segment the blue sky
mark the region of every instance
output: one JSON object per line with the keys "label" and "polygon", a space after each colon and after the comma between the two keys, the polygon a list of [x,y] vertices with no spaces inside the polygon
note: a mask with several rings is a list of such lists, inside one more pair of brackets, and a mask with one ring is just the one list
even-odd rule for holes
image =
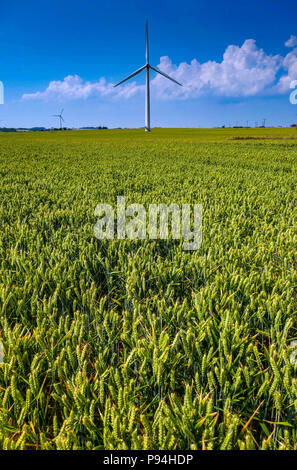
{"label": "blue sky", "polygon": [[297,107],[289,102],[290,82],[297,79],[297,33],[296,12],[292,0],[267,0],[243,2],[227,0],[200,1],[152,0],[142,1],[86,0],[82,2],[66,0],[31,0],[1,3],[0,21],[1,55],[0,80],[4,83],[5,103],[0,106],[0,126],[54,126],[57,121],[51,116],[63,108],[67,127],[106,125],[110,127],[140,127],[144,125],[144,74],[114,90],[112,85],[144,64],[144,37],[145,19],[149,19],[150,61],[183,83],[182,89],[163,78],[152,75],[151,90],[152,126],[175,127],[205,127],[240,124],[260,122],[265,116],[268,125],[286,125],[296,121]]}

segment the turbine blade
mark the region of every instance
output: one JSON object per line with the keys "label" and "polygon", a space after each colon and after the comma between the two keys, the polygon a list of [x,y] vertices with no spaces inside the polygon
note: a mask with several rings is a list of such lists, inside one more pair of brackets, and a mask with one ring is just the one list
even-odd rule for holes
{"label": "turbine blade", "polygon": [[60,115],[61,113],[61,117],[64,110],[64,107],[61,111]]}
{"label": "turbine blade", "polygon": [[139,69],[130,75],[126,78],[121,81],[115,85],[113,86],[116,87],[133,77],[138,74],[147,67],[146,66],[145,64],[144,66],[143,66]]}
{"label": "turbine blade", "polygon": [[148,21],[146,21],[146,62],[148,65],[149,61],[149,51],[148,36]]}
{"label": "turbine blade", "polygon": [[153,67],[150,64],[149,66],[150,68],[156,72],[162,75],[166,78],[181,86],[183,86],[183,85],[163,72],[158,69]]}

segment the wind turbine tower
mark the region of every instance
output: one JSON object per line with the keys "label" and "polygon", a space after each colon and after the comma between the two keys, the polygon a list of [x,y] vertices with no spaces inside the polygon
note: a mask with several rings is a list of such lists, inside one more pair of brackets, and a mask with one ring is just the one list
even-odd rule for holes
{"label": "wind turbine tower", "polygon": [[146,21],[146,35],[145,48],[146,64],[114,86],[115,88],[131,78],[135,76],[144,70],[146,71],[146,76],[145,99],[145,131],[147,132],[151,131],[150,122],[150,82],[149,73],[150,69],[158,73],[168,79],[181,86],[183,85],[177,81],[158,69],[150,65],[149,60],[149,52],[148,29],[148,21]]}

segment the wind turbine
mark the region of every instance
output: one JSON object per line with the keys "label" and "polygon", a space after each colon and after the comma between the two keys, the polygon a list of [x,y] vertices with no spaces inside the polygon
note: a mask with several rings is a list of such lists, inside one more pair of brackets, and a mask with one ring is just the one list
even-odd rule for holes
{"label": "wind turbine", "polygon": [[149,64],[149,55],[148,32],[148,21],[146,21],[146,43],[145,48],[146,64],[130,75],[115,85],[113,86],[116,87],[138,74],[144,70],[146,70],[146,82],[145,105],[145,131],[147,132],[151,131],[150,124],[150,92],[149,71],[150,69],[158,73],[168,79],[181,86],[183,85],[177,81],[158,69],[154,67]]}
{"label": "wind turbine", "polygon": [[64,110],[63,108],[60,113],[61,114],[53,115],[54,117],[58,117],[60,121],[60,130],[62,130],[62,121],[65,122],[65,121],[62,115]]}

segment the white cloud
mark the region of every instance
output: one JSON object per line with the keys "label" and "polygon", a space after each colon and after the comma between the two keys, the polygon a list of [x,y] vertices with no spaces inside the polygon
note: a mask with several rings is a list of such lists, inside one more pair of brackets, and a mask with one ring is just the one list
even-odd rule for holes
{"label": "white cloud", "polygon": [[40,100],[49,101],[53,99],[63,100],[68,99],[72,100],[75,99],[85,99],[94,96],[102,97],[111,95],[112,96],[119,96],[129,98],[139,91],[135,82],[131,82],[124,86],[114,89],[112,83],[108,83],[104,77],[95,82],[84,81],[79,75],[68,75],[63,80],[51,81],[45,91],[28,94],[23,94],[22,99],[25,100]]}
{"label": "white cloud", "polygon": [[274,56],[266,55],[262,49],[258,49],[254,40],[250,39],[245,41],[241,47],[232,45],[228,46],[224,54],[222,62],[209,61],[201,64],[195,59],[189,64],[183,62],[178,66],[174,66],[168,57],[162,57],[159,65],[160,69],[171,75],[183,84],[183,88],[177,87],[164,79],[160,76],[156,77],[152,82],[160,96],[169,98],[173,95],[178,96],[189,97],[198,96],[206,94],[214,94],[219,96],[236,97],[244,97],[253,96],[266,91],[267,88],[275,82],[276,74],[280,67],[282,60],[281,56],[277,55]]}
{"label": "white cloud", "polygon": [[290,88],[290,84],[292,81],[297,79],[297,47],[290,52],[286,55],[282,62],[282,67],[286,72],[286,74],[281,76],[276,86],[276,88],[280,93],[284,93],[288,91]]}
{"label": "white cloud", "polygon": [[289,39],[285,42],[285,46],[288,47],[296,47],[297,45],[297,37],[295,35],[291,35]]}
{"label": "white cloud", "polygon": [[[226,49],[221,62],[209,61],[200,64],[195,58],[189,63],[183,62],[178,65],[174,65],[168,56],[161,57],[158,68],[182,83],[184,87],[180,87],[158,74],[150,81],[155,95],[162,99],[185,99],[208,95],[239,98],[284,93],[290,90],[290,82],[297,78],[297,48],[289,52],[286,56],[266,54],[264,50],[257,47],[255,40],[249,38],[241,46],[229,45]],[[95,82],[85,81],[77,75],[69,75],[62,80],[52,81],[44,91],[23,95],[23,100],[84,99],[91,97],[129,98],[144,90],[144,86],[133,82],[114,88],[112,83],[108,82],[104,77]]]}

